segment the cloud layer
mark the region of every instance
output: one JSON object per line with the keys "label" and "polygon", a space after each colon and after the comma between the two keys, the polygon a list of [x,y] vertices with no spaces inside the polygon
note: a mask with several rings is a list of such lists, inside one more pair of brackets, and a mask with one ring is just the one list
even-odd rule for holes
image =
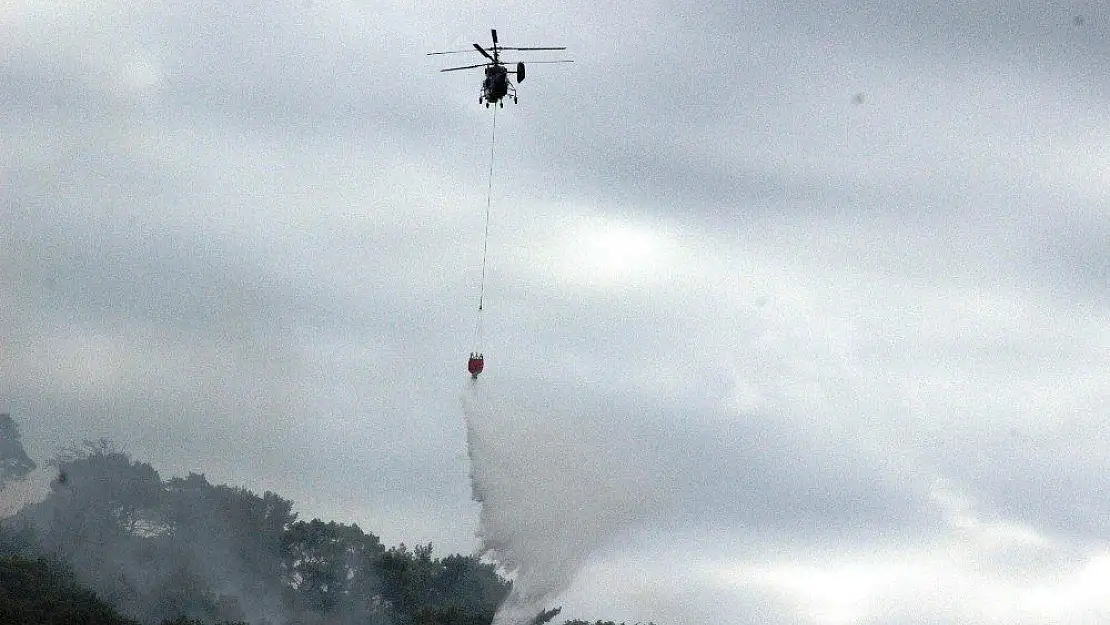
{"label": "cloud layer", "polygon": [[[305,515],[358,523],[389,542],[432,543],[445,551],[477,549],[478,519],[507,562],[566,607],[563,616],[675,622],[836,623],[1091,620],[1107,608],[1089,588],[1105,566],[1107,499],[1108,322],[1105,182],[1109,126],[1105,92],[1110,27],[1096,3],[713,3],[690,7],[657,3],[413,5],[321,1],[220,3],[16,2],[0,18],[0,283],[0,392],[38,462],[74,439],[108,437],[168,475],[202,470],[213,480],[280,492]],[[443,74],[426,52],[484,42],[492,25],[509,45],[568,45],[574,65],[531,67],[518,104],[499,111],[486,320],[487,367],[469,407],[482,426],[496,518],[469,499],[467,433],[458,397],[475,315],[490,118],[477,104],[478,74]]]}

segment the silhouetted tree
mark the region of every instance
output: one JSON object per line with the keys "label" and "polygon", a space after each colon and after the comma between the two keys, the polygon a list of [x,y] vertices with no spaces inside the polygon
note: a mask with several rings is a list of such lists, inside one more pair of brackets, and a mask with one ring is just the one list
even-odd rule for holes
{"label": "silhouetted tree", "polygon": [[[265,625],[264,617],[278,619],[269,625],[488,625],[512,586],[493,565],[473,556],[454,555],[435,559],[431,544],[385,549],[378,538],[356,526],[318,520],[297,521],[292,502],[268,491],[260,497],[247,489],[212,484],[200,473],[164,481],[149,464],[134,461],[108,441],[100,440],[65,449],[52,461],[59,471],[45,500],[24,509],[12,522],[0,527],[0,557],[27,576],[48,574],[27,568],[28,556],[52,552],[71,564],[73,573],[49,588],[80,589],[86,599],[94,592],[126,616],[146,624],[207,625],[247,623]],[[13,606],[12,618],[1,622],[47,622],[122,623],[127,621],[77,619],[52,621],[28,617]],[[559,608],[539,612],[530,625],[543,625],[559,614]],[[6,595],[0,594],[0,606],[5,605]]]}
{"label": "silhouetted tree", "polygon": [[36,468],[35,464],[26,453],[23,447],[18,426],[9,414],[3,413],[0,417],[0,490],[9,482],[21,479]]}
{"label": "silhouetted tree", "polygon": [[561,611],[561,606],[550,610],[542,610],[531,620],[531,625],[542,625],[549,622],[557,616]]}
{"label": "silhouetted tree", "polygon": [[135,462],[103,441],[96,443],[86,441],[84,450],[72,451],[54,460],[60,474],[50,485],[51,492],[43,502],[26,507],[17,517],[35,527],[44,551],[55,554],[69,562],[80,581],[129,616],[135,616],[152,581],[156,579],[151,568],[159,565],[150,550],[150,538],[165,530],[162,515],[162,486],[158,474],[149,464]]}
{"label": "silhouetted tree", "polygon": [[496,567],[473,556],[464,556],[456,554],[445,557],[440,562],[441,566],[433,583],[436,590],[435,594],[440,604],[460,608],[465,614],[478,616],[487,622],[491,621],[498,605],[505,599],[511,589],[511,583],[498,575]]}
{"label": "silhouetted tree", "polygon": [[283,606],[282,547],[285,534],[296,518],[291,502],[269,492],[260,497],[246,489],[212,485],[201,475],[192,473],[186,478],[174,478],[166,482],[164,515],[167,522],[167,536],[162,549],[165,557],[172,559],[188,572],[199,575],[205,582],[206,601],[215,602],[216,611],[208,617],[237,621],[241,614],[255,614],[279,610]]}
{"label": "silhouetted tree", "polygon": [[378,567],[385,550],[376,536],[364,533],[357,525],[344,525],[315,519],[309,522],[295,522],[285,534],[283,541],[283,559],[284,579],[293,609],[298,613],[309,612],[321,615],[332,615],[336,622],[366,622],[367,618],[383,615],[387,607],[383,601]]}
{"label": "silhouetted tree", "polygon": [[46,559],[31,560],[15,556],[0,557],[0,623],[48,625],[71,625],[77,623],[92,625],[138,625],[121,616],[108,604],[98,599],[94,593],[78,586],[72,575],[64,566]]}
{"label": "silhouetted tree", "polygon": [[240,620],[246,613],[276,612],[282,609],[281,551],[283,535],[296,516],[291,512],[292,503],[268,492],[261,498],[244,489],[210,485],[200,474],[164,483],[149,464],[135,462],[104,440],[65,450],[55,461],[59,476],[51,483],[51,492],[43,502],[29,507],[21,516],[38,529],[44,548],[71,562],[79,579],[129,616],[149,623],[180,616],[210,620]]}
{"label": "silhouetted tree", "polygon": [[0,522],[0,556],[20,556],[26,558],[37,558],[43,555],[38,537],[30,525],[24,521],[18,519],[10,521]]}
{"label": "silhouetted tree", "polygon": [[411,624],[446,623],[450,622],[487,624],[491,622],[498,606],[511,589],[511,584],[496,574],[496,567],[471,556],[452,555],[441,560],[432,558],[432,544],[418,546],[411,551],[403,544],[390,549],[382,556],[381,567],[384,595],[394,610],[398,623]]}

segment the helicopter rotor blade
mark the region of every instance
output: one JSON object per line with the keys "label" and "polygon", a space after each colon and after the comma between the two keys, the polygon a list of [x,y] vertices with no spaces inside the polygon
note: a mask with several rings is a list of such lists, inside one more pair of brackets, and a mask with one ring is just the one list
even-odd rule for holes
{"label": "helicopter rotor blade", "polygon": [[487,51],[478,44],[474,42],[473,47],[476,49],[484,56],[491,61],[495,61],[494,57],[490,55]]}
{"label": "helicopter rotor blade", "polygon": [[477,68],[481,67],[485,67],[491,64],[489,63],[478,64],[465,66],[455,67],[443,69],[439,70],[442,72],[446,72]]}
{"label": "helicopter rotor blade", "polygon": [[[564,63],[571,63],[575,60],[565,59],[560,60],[540,60],[526,61],[526,64],[530,65],[535,64],[541,64]],[[514,63],[507,61],[504,63],[509,64]]]}
{"label": "helicopter rotor blade", "polygon": [[466,49],[464,50],[460,50],[446,51],[426,53],[430,56],[433,55],[459,54],[457,53],[471,53],[474,49]]}
{"label": "helicopter rotor blade", "polygon": [[500,47],[500,50],[528,51],[551,51],[566,50],[566,47]]}

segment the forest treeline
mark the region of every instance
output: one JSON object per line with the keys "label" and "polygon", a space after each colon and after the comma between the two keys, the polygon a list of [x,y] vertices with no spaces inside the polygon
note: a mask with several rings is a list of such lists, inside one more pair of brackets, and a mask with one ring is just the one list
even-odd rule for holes
{"label": "forest treeline", "polygon": [[58,471],[45,500],[28,506],[5,522],[0,553],[5,558],[3,581],[40,577],[53,583],[23,583],[23,587],[58,593],[74,591],[77,582],[128,618],[140,623],[187,622],[248,622],[254,625],[434,624],[438,623],[487,624],[511,586],[491,565],[471,556],[432,557],[432,545],[384,547],[378,538],[354,525],[296,519],[292,502],[268,491],[260,496],[245,489],[212,484],[201,474],[165,480],[147,463],[136,461],[104,441],[66,452],[54,462]]}
{"label": "forest treeline", "polygon": [[[164,480],[150,464],[136,460],[103,439],[64,450],[49,463],[55,471],[47,496],[0,523],[0,623],[83,623],[92,625],[488,625],[512,586],[492,565],[474,556],[433,557],[432,545],[385,547],[376,536],[352,524],[298,520],[291,501],[269,491],[260,496],[243,488],[211,484],[201,473]],[[0,483],[24,478],[35,466],[23,451],[16,425],[0,414]],[[538,613],[535,625],[552,620],[559,612],[558,608]],[[567,621],[567,625],[592,625],[584,621]],[[594,625],[616,625],[598,620]]]}

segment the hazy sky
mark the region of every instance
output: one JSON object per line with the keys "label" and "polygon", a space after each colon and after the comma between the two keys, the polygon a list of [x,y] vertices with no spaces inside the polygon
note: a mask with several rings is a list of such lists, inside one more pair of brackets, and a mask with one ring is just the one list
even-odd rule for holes
{"label": "hazy sky", "polygon": [[[560,616],[681,623],[1094,623],[1110,614],[1110,492],[1103,483],[1110,464],[1110,209],[1110,14],[1100,2],[606,2],[360,3],[337,0],[156,2],[8,0],[0,10],[0,408],[12,414],[40,465],[63,444],[106,436],[168,477],[187,473],[292,498],[302,517],[357,523],[389,544],[433,542],[438,553],[476,550],[480,508],[471,498],[464,396],[490,416],[488,460],[514,513],[494,520],[502,530],[553,534],[528,558],[553,565],[574,544]],[[438,68],[481,61],[479,56],[429,57],[426,52],[488,43],[491,26],[505,45],[566,45],[573,65],[531,65],[517,104],[498,110],[486,317],[486,374],[469,391],[464,364],[473,339],[492,119],[478,101],[480,71],[439,74]]]}

